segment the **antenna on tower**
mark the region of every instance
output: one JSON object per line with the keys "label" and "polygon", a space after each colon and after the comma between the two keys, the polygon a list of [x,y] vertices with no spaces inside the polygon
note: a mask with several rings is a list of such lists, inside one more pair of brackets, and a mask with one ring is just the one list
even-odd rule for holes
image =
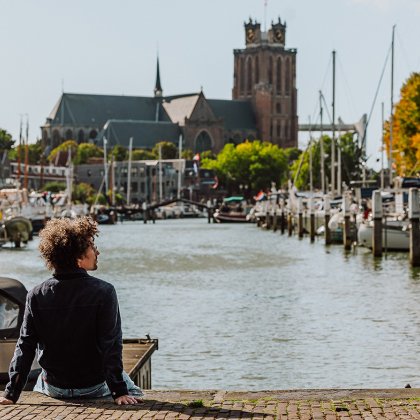
{"label": "antenna on tower", "polygon": [[267,10],[268,0],[264,0],[264,32],[268,31],[267,30],[266,20],[267,16]]}

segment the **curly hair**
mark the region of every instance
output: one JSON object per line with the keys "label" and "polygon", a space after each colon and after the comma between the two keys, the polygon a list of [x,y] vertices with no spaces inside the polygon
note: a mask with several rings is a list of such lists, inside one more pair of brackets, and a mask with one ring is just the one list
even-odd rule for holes
{"label": "curly hair", "polygon": [[60,218],[49,220],[39,234],[40,239],[39,248],[41,255],[45,262],[48,269],[58,271],[67,271],[77,268],[77,260],[85,255],[86,251],[93,242],[98,233],[97,223],[90,216],[86,216],[74,219]]}

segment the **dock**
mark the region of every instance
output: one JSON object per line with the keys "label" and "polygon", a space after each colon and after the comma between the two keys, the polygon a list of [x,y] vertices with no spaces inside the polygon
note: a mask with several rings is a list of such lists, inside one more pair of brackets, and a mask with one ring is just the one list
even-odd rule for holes
{"label": "dock", "polygon": [[17,405],[0,406],[0,419],[5,420],[36,420],[53,419],[58,420],[73,419],[77,420],[104,419],[139,419],[174,420],[223,419],[310,420],[420,420],[420,389],[388,389],[350,390],[330,389],[328,390],[303,390],[251,392],[243,391],[146,391],[143,404],[127,406],[116,406],[111,399],[83,400],[58,400],[33,392],[24,392]]}

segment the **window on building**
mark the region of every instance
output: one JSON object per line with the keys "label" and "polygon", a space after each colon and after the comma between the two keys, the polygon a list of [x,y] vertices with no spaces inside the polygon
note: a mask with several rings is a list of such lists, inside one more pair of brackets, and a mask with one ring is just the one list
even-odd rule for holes
{"label": "window on building", "polygon": [[141,182],[140,185],[140,189],[142,194],[146,193],[145,192],[145,182]]}
{"label": "window on building", "polygon": [[291,64],[290,60],[287,60],[285,64],[285,92],[287,96],[290,95],[291,87]]}
{"label": "window on building", "polygon": [[73,139],[73,131],[71,129],[67,129],[65,135],[66,140],[70,140]]}
{"label": "window on building", "polygon": [[273,83],[273,60],[271,56],[270,55],[268,62],[268,70],[267,68],[268,74],[268,82],[271,86]]}
{"label": "window on building", "polygon": [[281,94],[282,91],[281,87],[282,69],[282,59],[279,57],[277,60],[277,75],[276,86],[276,90],[278,94]]}
{"label": "window on building", "polygon": [[280,102],[277,102],[276,105],[276,112],[277,114],[281,114],[281,106]]}
{"label": "window on building", "polygon": [[138,192],[138,183],[136,182],[131,182],[131,192],[136,193]]}
{"label": "window on building", "polygon": [[213,149],[212,148],[212,141],[210,136],[207,131],[202,130],[199,134],[196,139],[195,146],[195,153],[201,153],[205,151]]}
{"label": "window on building", "polygon": [[248,57],[247,64],[247,69],[246,74],[247,72],[247,93],[248,95],[252,94],[252,61],[250,57]]}
{"label": "window on building", "polygon": [[259,58],[260,57],[256,56],[255,61],[255,84],[258,84],[259,82]]}
{"label": "window on building", "polygon": [[89,134],[89,139],[95,139],[97,136],[97,131],[95,130],[91,130]]}
{"label": "window on building", "polygon": [[53,131],[52,142],[52,146],[53,148],[57,147],[60,143],[60,134],[58,130],[56,129],[54,130]]}
{"label": "window on building", "polygon": [[240,74],[239,81],[239,85],[240,93],[243,94],[244,94],[245,81],[245,68],[244,59],[242,56],[239,61],[239,68],[240,66],[239,73]]}
{"label": "window on building", "polygon": [[85,135],[83,130],[79,130],[78,135],[78,139],[77,139],[79,144],[83,142],[84,142],[85,138]]}

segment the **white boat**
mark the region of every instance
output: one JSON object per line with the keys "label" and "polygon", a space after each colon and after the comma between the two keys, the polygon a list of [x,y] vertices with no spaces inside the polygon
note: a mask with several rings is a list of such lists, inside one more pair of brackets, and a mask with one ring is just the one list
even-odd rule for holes
{"label": "white boat", "polygon": [[[409,251],[409,239],[410,237],[408,225],[408,221],[394,220],[388,220],[385,226],[383,223],[382,234],[382,247],[385,249],[399,251]],[[373,221],[367,221],[359,225],[358,232],[358,244],[368,248],[372,248]]]}
{"label": "white boat", "polygon": [[252,206],[247,204],[243,197],[239,196],[232,196],[224,199],[222,205],[215,211],[213,216],[215,221],[218,223],[241,223],[248,222],[247,216],[251,210]]}

